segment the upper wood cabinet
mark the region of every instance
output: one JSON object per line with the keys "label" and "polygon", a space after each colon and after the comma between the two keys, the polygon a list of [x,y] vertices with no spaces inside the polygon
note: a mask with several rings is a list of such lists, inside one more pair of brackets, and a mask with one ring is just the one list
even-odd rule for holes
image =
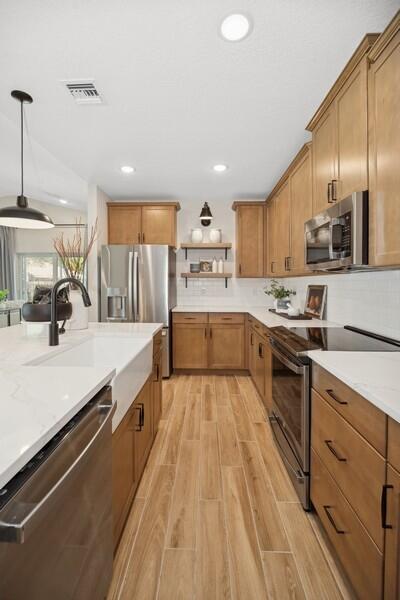
{"label": "upper wood cabinet", "polygon": [[304,224],[312,217],[312,152],[311,145],[308,144],[296,163],[293,168],[290,178],[290,250],[287,267],[291,275],[297,275],[306,273],[305,260]]}
{"label": "upper wood cabinet", "polygon": [[368,60],[366,55],[378,36],[374,34],[368,34],[364,38],[312,119],[306,129],[312,132],[313,152],[313,215],[317,214],[353,192],[368,189],[368,115],[367,80]]}
{"label": "upper wood cabinet", "polygon": [[276,272],[280,274],[288,270],[288,258],[290,254],[290,183],[289,178],[282,186],[275,199],[275,229],[274,233],[276,264]]}
{"label": "upper wood cabinet", "polygon": [[269,277],[274,275],[276,269],[277,257],[276,255],[277,245],[275,241],[275,233],[276,221],[275,216],[276,198],[272,197],[266,205],[265,212],[266,210],[266,235],[264,243],[267,250],[265,254],[265,275]]}
{"label": "upper wood cabinet", "polygon": [[368,93],[369,115],[369,190],[370,212],[370,263],[377,266],[394,265],[400,264],[400,203],[399,199],[400,181],[400,21],[399,12],[380,37],[369,54],[370,66],[368,77],[369,84]]}
{"label": "upper wood cabinet", "polygon": [[255,278],[264,276],[264,202],[241,202],[234,202],[232,207],[236,212],[236,277],[243,277]]}
{"label": "upper wood cabinet", "polygon": [[167,244],[172,246],[176,246],[176,230],[177,212],[180,208],[179,203],[174,202],[168,203],[126,203],[108,203],[108,244]]}

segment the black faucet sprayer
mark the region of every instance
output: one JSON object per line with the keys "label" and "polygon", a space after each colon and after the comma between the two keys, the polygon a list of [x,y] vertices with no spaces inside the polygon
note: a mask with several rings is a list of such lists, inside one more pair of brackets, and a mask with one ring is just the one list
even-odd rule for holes
{"label": "black faucet sprayer", "polygon": [[56,282],[52,289],[51,296],[51,322],[49,326],[49,346],[55,346],[59,344],[59,329],[57,317],[57,292],[61,286],[67,283],[71,283],[78,287],[81,291],[83,303],[85,307],[91,306],[91,301],[88,292],[82,282],[77,279],[70,277],[66,277]]}

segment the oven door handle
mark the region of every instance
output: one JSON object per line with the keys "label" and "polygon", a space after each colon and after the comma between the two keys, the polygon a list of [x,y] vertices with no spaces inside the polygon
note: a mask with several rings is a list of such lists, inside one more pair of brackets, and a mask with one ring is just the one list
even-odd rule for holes
{"label": "oven door handle", "polygon": [[[277,423],[278,427],[282,430],[276,415],[272,413],[268,418],[271,424],[271,430],[273,434],[275,441],[279,448],[281,452],[282,459],[287,467],[293,474],[297,481],[302,482],[304,479],[303,475],[298,471],[295,470],[287,458],[284,450],[274,430],[273,423]],[[285,435],[283,431],[281,432]]]}
{"label": "oven door handle", "polygon": [[301,375],[305,374],[305,366],[299,366],[292,362],[289,357],[282,353],[278,351],[277,347],[272,343],[270,341],[271,352],[287,367],[296,374]]}

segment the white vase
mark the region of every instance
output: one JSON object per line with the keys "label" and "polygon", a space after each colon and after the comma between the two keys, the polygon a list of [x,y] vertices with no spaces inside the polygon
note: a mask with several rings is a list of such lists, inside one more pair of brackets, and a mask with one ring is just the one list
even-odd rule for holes
{"label": "white vase", "polygon": [[72,305],[72,314],[70,319],[66,323],[66,329],[71,330],[82,330],[88,328],[88,317],[89,309],[84,306],[82,296],[79,290],[70,289],[69,294],[69,301]]}
{"label": "white vase", "polygon": [[291,300],[288,298],[284,298],[280,299],[275,299],[274,302],[274,307],[277,313],[287,313],[288,309],[288,304]]}
{"label": "white vase", "polygon": [[220,243],[222,239],[222,234],[221,229],[211,229],[209,233],[209,236],[210,242],[215,243]]}
{"label": "white vase", "polygon": [[196,228],[191,230],[191,239],[192,243],[201,243],[203,239],[203,233],[201,229],[200,228]]}

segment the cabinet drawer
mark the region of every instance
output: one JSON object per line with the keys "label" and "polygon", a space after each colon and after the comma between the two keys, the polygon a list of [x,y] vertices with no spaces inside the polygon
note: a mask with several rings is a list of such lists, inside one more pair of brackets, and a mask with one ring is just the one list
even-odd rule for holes
{"label": "cabinet drawer", "polygon": [[320,396],[313,389],[312,394],[312,445],[315,450],[379,548],[383,552],[383,530],[381,526],[381,499],[382,487],[385,482],[386,462],[369,443],[357,432]]}
{"label": "cabinet drawer", "polygon": [[377,600],[381,598],[381,594],[383,571],[383,556],[374,543],[317,455],[312,448],[311,455],[311,498],[329,538],[337,551],[340,560],[357,594],[360,599]]}
{"label": "cabinet drawer", "polygon": [[209,313],[209,323],[216,324],[227,324],[231,323],[236,324],[240,324],[244,323],[244,313]]}
{"label": "cabinet drawer", "polygon": [[196,313],[198,312],[193,313],[187,312],[189,313],[173,313],[173,323],[208,323],[208,313],[204,312],[205,313]]}
{"label": "cabinet drawer", "polygon": [[312,372],[313,376],[313,386],[328,403],[332,406],[379,451],[382,456],[386,456],[386,415],[360,395],[334,376],[326,371],[314,363]]}
{"label": "cabinet drawer", "polygon": [[400,423],[390,418],[388,420],[388,462],[400,473]]}

